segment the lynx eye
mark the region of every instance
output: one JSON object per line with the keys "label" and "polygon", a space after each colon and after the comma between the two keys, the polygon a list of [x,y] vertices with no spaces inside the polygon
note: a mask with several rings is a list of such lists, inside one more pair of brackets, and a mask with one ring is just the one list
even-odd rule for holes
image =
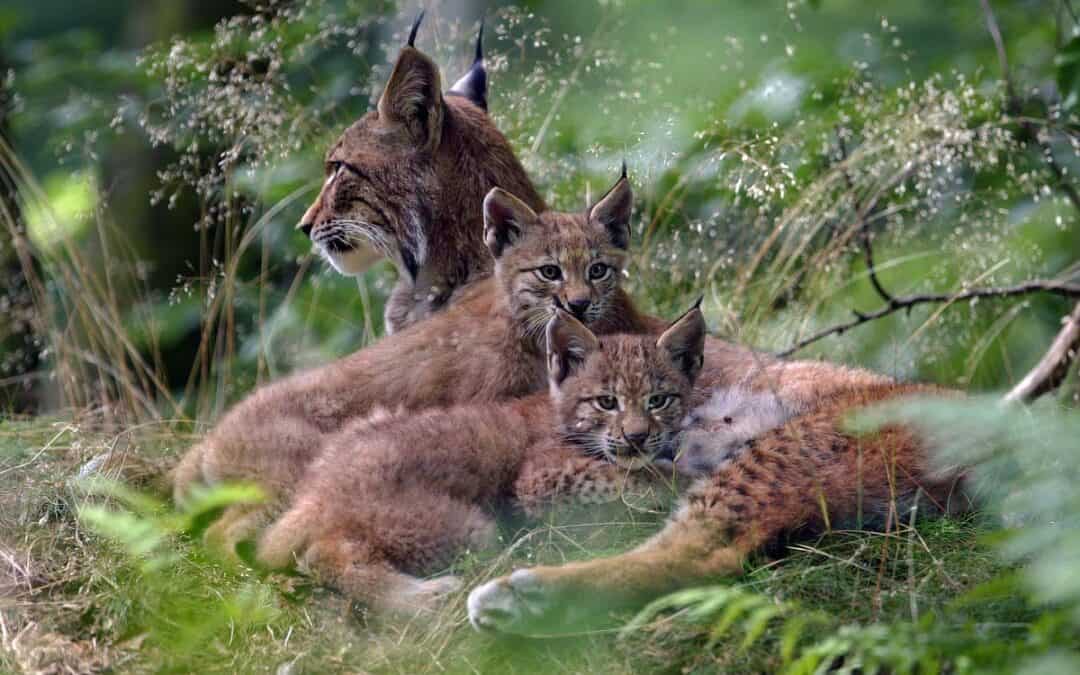
{"label": "lynx eye", "polygon": [[657,411],[662,410],[669,406],[675,397],[669,394],[655,394],[649,396],[647,400],[647,408],[651,411]]}
{"label": "lynx eye", "polygon": [[605,279],[611,275],[612,269],[609,265],[598,262],[589,266],[588,271],[588,277],[590,281],[599,281]]}
{"label": "lynx eye", "polygon": [[332,161],[334,160],[326,162],[326,173],[331,176],[335,174],[340,170],[343,165],[343,163],[339,161]]}
{"label": "lynx eye", "polygon": [[562,277],[562,272],[560,267],[556,265],[549,264],[539,267],[537,270],[538,275],[543,279],[547,281],[559,281]]}
{"label": "lynx eye", "polygon": [[617,401],[614,396],[606,395],[595,397],[594,401],[594,405],[599,409],[603,411],[614,411],[617,407]]}

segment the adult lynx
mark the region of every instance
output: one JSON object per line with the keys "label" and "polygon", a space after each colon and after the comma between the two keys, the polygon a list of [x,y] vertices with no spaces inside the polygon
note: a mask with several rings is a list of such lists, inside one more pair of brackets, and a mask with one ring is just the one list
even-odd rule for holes
{"label": "adult lynx", "polygon": [[504,137],[487,115],[487,77],[482,54],[482,28],[477,40],[475,63],[444,95],[438,65],[413,46],[420,18],[401,51],[376,108],[350,126],[327,152],[325,184],[299,224],[330,263],[342,274],[357,275],[384,256],[397,267],[398,279],[385,308],[386,331],[395,333],[445,307],[453,295],[469,283],[490,275],[494,262],[482,239],[481,202],[491,189],[498,186],[517,196],[536,213],[546,208]]}

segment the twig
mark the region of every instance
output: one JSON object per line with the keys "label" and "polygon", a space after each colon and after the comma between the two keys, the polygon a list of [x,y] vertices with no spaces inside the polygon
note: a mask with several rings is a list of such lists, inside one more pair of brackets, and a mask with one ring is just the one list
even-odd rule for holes
{"label": "twig", "polygon": [[0,476],[22,469],[33,464],[46,452],[51,449],[54,445],[61,437],[69,432],[77,431],[76,427],[64,424],[59,431],[36,452],[29,460],[17,465],[3,468],[0,472]]}
{"label": "twig", "polygon": [[1080,349],[1080,303],[1077,304],[1072,313],[1063,320],[1063,326],[1047,352],[1034,368],[1015,386],[1004,397],[1004,403],[1022,402],[1028,403],[1059,386],[1066,376]]}
{"label": "twig", "polygon": [[1017,102],[1012,83],[1005,45],[995,16],[988,0],[979,0],[985,17],[987,27],[995,46],[1010,108]]}
{"label": "twig", "polygon": [[822,330],[778,353],[779,357],[786,357],[828,336],[842,334],[848,330],[902,310],[925,304],[951,303],[978,298],[1000,298],[1021,296],[1039,292],[1044,292],[1067,297],[1080,298],[1080,285],[1050,280],[1033,280],[1013,286],[981,288],[971,289],[957,293],[926,294],[892,297],[891,301],[875,311],[867,313],[853,310],[855,318]]}
{"label": "twig", "polygon": [[582,51],[571,72],[563,82],[560,88],[556,93],[551,106],[540,127],[529,149],[531,154],[536,154],[546,134],[570,88],[577,83],[579,72],[592,53],[592,48],[607,23],[607,14],[605,13],[597,24],[596,28],[583,47]]}
{"label": "twig", "polygon": [[[894,300],[893,296],[885,290],[878,277],[875,264],[871,238],[870,223],[870,215],[875,210],[884,190],[879,190],[865,205],[856,207],[856,219],[860,234],[860,239],[864,252],[864,258],[871,284],[884,301],[891,304]],[[854,195],[854,183],[843,164],[848,155],[842,134],[837,130],[838,145],[841,153],[841,172],[849,189]],[[897,182],[905,181],[908,172],[904,172]]]}
{"label": "twig", "polygon": [[[1080,349],[1080,302],[1064,320],[1063,326],[1048,350],[1032,370],[1006,394],[1003,400],[1006,404],[1018,402],[1028,403],[1059,386],[1067,374]],[[1007,112],[1014,112],[1021,106],[1013,87],[1003,38],[988,0],[980,0],[988,29],[996,47],[1003,78],[1006,86]],[[1064,170],[1057,162],[1049,142],[1041,138],[1027,121],[1022,124],[1041,149],[1045,162],[1057,181],[1057,185],[1066,195],[1075,208],[1080,213],[1080,192],[1068,181]],[[1063,5],[1076,24],[1078,20],[1069,0],[1063,0]]]}
{"label": "twig", "polygon": [[1063,5],[1075,24],[1080,24],[1080,18],[1078,18],[1076,13],[1072,5],[1071,0],[1062,0]]}
{"label": "twig", "polygon": [[1057,161],[1053,154],[1052,148],[1048,142],[1044,140],[1037,140],[1042,150],[1045,161],[1057,180],[1058,186],[1066,195],[1075,208],[1080,212],[1080,194],[1072,183],[1068,181],[1064,170]]}

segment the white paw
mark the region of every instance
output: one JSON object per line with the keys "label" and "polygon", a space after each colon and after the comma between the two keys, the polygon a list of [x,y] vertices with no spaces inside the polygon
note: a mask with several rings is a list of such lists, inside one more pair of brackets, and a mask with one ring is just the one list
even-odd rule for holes
{"label": "white paw", "polygon": [[520,634],[532,633],[537,624],[551,609],[550,599],[538,576],[529,570],[517,570],[508,577],[503,577],[479,586],[470,592],[467,603],[469,620],[476,630]]}

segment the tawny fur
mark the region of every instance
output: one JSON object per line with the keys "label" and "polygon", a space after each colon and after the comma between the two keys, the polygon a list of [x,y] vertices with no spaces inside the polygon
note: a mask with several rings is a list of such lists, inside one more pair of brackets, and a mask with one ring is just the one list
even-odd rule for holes
{"label": "tawny fur", "polygon": [[705,583],[718,576],[740,573],[747,556],[791,534],[806,535],[837,527],[866,526],[890,527],[911,516],[907,511],[917,496],[924,512],[956,512],[970,507],[959,469],[944,470],[931,465],[924,445],[907,430],[893,425],[861,439],[842,431],[845,418],[856,408],[901,396],[944,393],[939,387],[886,383],[854,387],[829,399],[826,405],[754,440],[691,489],[663,531],[627,554],[585,562],[521,570],[475,589],[469,599],[470,618],[477,627],[514,633],[551,631],[598,610],[637,605],[678,588]]}
{"label": "tawny fur", "polygon": [[[567,397],[596,396],[584,380],[602,380],[612,395],[626,396],[625,404],[648,416],[644,402],[657,391],[688,400],[696,372],[685,372],[679,364],[676,338],[685,327],[679,322],[660,337],[611,336],[601,342],[573,318],[561,311],[547,331],[552,392],[504,403],[425,411],[362,430],[358,436],[345,432],[331,439],[295,494],[290,509],[257,539],[257,560],[272,569],[296,565],[378,610],[420,609],[438,593],[425,593],[426,582],[408,578],[441,571],[465,548],[485,548],[494,541],[494,512],[509,505],[517,490],[527,512],[536,504],[531,493],[555,472],[587,472],[590,463],[598,468],[593,485],[615,478],[612,464],[583,459],[578,449],[575,463],[560,443],[582,435],[557,423],[554,401]],[[659,438],[676,429],[680,414],[671,410],[669,423],[659,419],[654,433]],[[704,330],[698,313],[694,347],[700,355]],[[612,415],[607,430],[593,432],[617,436],[620,432]],[[606,497],[588,492],[581,482],[581,500]],[[531,472],[518,481],[528,460]]]}
{"label": "tawny fur", "polygon": [[[325,184],[301,221],[322,253],[338,271],[355,276],[384,256],[397,266],[398,280],[385,307],[386,330],[395,333],[443,308],[466,284],[490,275],[495,265],[482,240],[483,223],[480,204],[493,187],[502,187],[526,202],[537,213],[546,208],[505,138],[494,125],[487,112],[463,96],[441,95],[441,76],[435,62],[411,46],[403,47],[376,110],[368,113],[348,128],[327,152]],[[433,130],[417,124],[420,120],[438,126]]]}
{"label": "tawny fur", "polygon": [[[485,201],[487,245],[496,253],[496,276],[466,286],[450,309],[348,357],[261,388],[232,409],[206,438],[183,458],[173,473],[174,493],[181,500],[192,484],[242,480],[258,482],[275,502],[293,487],[322,445],[323,438],[354,420],[366,418],[375,406],[411,410],[513,398],[538,390],[545,381],[540,335],[556,299],[564,306],[587,305],[581,316],[598,334],[656,332],[665,325],[659,320],[639,313],[619,286],[629,237],[631,189],[625,176],[585,214],[533,213],[525,203],[498,189]],[[704,344],[709,366],[701,379],[713,383],[744,379],[770,363],[745,349],[708,337]],[[787,382],[753,374],[755,386],[775,388],[785,397]],[[558,280],[544,279],[539,271],[546,266],[558,267]],[[235,528],[228,522],[239,514],[227,513],[218,528]],[[810,396],[793,378],[795,396]],[[601,276],[589,273],[599,264],[608,269]]]}
{"label": "tawny fur", "polygon": [[[617,218],[619,228],[629,228],[629,211],[622,193],[630,190],[624,177],[608,194],[584,214],[545,213],[538,216],[516,198],[495,189],[488,201],[488,233],[500,232],[496,276],[470,285],[449,309],[338,361],[262,387],[232,409],[206,438],[183,458],[174,473],[174,494],[181,500],[192,484],[242,480],[257,482],[275,498],[289,491],[318,451],[325,436],[343,428],[350,421],[365,419],[378,406],[404,411],[518,397],[540,389],[546,381],[543,353],[543,330],[556,298],[566,303],[573,293],[591,300],[585,318],[598,333],[644,332],[656,324],[637,312],[619,286],[626,253],[624,239],[613,245],[611,218]],[[561,281],[542,279],[537,268],[550,265],[560,269]],[[589,280],[589,270],[599,264],[611,269],[604,278]]]}
{"label": "tawny fur", "polygon": [[[719,386],[709,391],[707,399],[692,410],[683,423],[684,430],[669,462],[667,458],[656,464],[663,470],[674,470],[685,476],[699,476],[714,471],[725,458],[744,446],[750,440],[780,426],[792,418],[829,404],[831,400],[869,386],[886,384],[893,381],[888,377],[869,371],[816,361],[773,361],[751,368],[738,383],[728,386]],[[715,374],[706,361],[706,381],[697,388],[699,398]]]}

